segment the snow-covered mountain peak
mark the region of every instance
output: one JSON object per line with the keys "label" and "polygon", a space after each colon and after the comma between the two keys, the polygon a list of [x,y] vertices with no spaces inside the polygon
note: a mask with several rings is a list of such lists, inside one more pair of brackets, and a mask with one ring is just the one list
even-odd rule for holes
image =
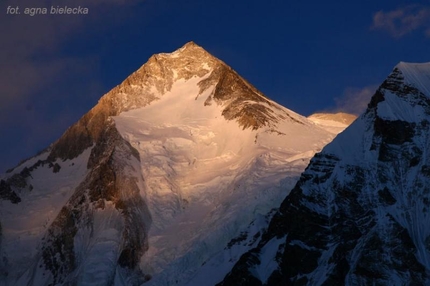
{"label": "snow-covered mountain peak", "polygon": [[375,112],[378,118],[392,121],[399,120],[411,123],[413,122],[418,123],[426,117],[430,112],[430,64],[426,63],[422,64],[410,63],[401,62],[394,68],[392,72],[381,85],[376,92],[369,103],[369,107],[366,113]]}
{"label": "snow-covered mountain peak", "polygon": [[426,96],[430,97],[430,62],[426,63],[412,63],[400,62],[395,68],[399,69],[404,77],[405,83],[413,86],[422,91]]}
{"label": "snow-covered mountain peak", "polygon": [[193,57],[202,60],[210,58],[215,59],[213,56],[202,47],[198,45],[195,42],[191,41],[184,45],[180,48],[170,53],[162,53],[158,54],[164,56],[177,58],[178,57]]}
{"label": "snow-covered mountain peak", "polygon": [[204,49],[193,42],[189,42],[182,47],[171,53],[161,53],[151,56],[147,63],[142,68],[145,66],[150,66],[152,67],[157,66],[157,71],[152,70],[154,76],[166,77],[173,74],[173,81],[183,79],[187,80],[194,76],[201,77],[210,72],[218,65],[220,65],[222,62],[213,56]]}
{"label": "snow-covered mountain peak", "polygon": [[201,78],[211,72],[219,65],[225,65],[223,62],[214,57],[202,48],[193,42],[189,42],[182,47],[171,53],[161,53],[152,55],[146,63],[128,77],[119,85],[101,99],[112,103],[118,115],[120,112],[145,106],[157,98],[170,91],[173,84],[181,79],[188,80],[194,77]]}
{"label": "snow-covered mountain peak", "polygon": [[[297,124],[310,124],[306,119],[270,100],[223,62],[210,54],[195,43],[191,42],[171,53],[163,53],[154,55],[140,68],[99,100],[98,104],[67,130],[59,140],[52,145],[49,158],[53,160],[57,158],[72,159],[76,157],[98,140],[106,125],[106,121],[109,117],[118,115],[124,112],[145,107],[161,100],[166,94],[174,96],[175,105],[168,104],[170,110],[174,109],[178,112],[187,108],[180,100],[187,101],[190,96],[195,99],[199,109],[206,110],[212,105],[221,107],[218,115],[229,121],[234,121],[243,129],[249,129],[256,130],[264,127],[276,132],[281,132],[277,129],[278,123],[286,119]],[[172,93],[172,87],[176,84],[178,86],[193,85],[197,87],[192,93]],[[164,117],[168,118],[172,114],[166,113]]]}

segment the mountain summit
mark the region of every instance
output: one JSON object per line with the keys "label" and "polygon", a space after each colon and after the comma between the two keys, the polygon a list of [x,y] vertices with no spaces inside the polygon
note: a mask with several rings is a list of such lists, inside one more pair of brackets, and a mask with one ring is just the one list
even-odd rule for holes
{"label": "mountain summit", "polygon": [[315,155],[295,186],[271,221],[257,246],[246,252],[219,285],[428,285],[430,281],[430,231],[428,227],[430,216],[429,186],[430,182],[430,163],[428,153],[430,146],[430,64],[412,64],[403,62],[397,65],[372,98],[366,111],[319,153]]}
{"label": "mountain summit", "polygon": [[[163,94],[170,92],[174,83],[181,80],[187,81],[193,77],[205,78],[198,82],[199,90],[196,95],[196,99],[210,87],[214,87],[204,99],[204,105],[218,104],[223,106],[222,115],[228,120],[236,120],[244,128],[258,129],[264,126],[274,126],[281,119],[273,113],[277,110],[283,112],[254,87],[223,62],[214,57],[193,42],[189,42],[175,52],[169,54],[165,53],[154,55],[144,65],[131,75],[118,86],[102,97],[96,106],[66,132],[53,146],[49,157],[52,161],[57,158],[66,159],[73,159],[90,146],[97,141],[102,131],[102,127],[110,116],[114,116],[126,111],[143,107],[158,99]],[[287,112],[280,117],[290,117]]]}
{"label": "mountain summit", "polygon": [[[184,284],[198,278],[195,273],[209,258],[218,253],[256,217],[267,221],[266,214],[286,196],[312,156],[335,136],[304,117],[270,100],[228,66],[191,41],[173,53],[157,54],[119,85],[103,96],[96,105],[45,151],[28,160],[1,177],[0,186],[0,280],[10,285],[139,285],[145,282],[152,285]],[[223,269],[212,282],[217,282],[237,260],[239,256],[233,256],[225,263],[217,263]]]}

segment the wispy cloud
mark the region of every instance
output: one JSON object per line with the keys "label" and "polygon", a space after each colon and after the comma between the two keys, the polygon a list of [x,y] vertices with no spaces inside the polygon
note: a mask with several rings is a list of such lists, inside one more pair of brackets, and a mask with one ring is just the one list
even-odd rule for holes
{"label": "wispy cloud", "polygon": [[402,37],[413,31],[421,29],[425,31],[425,36],[430,36],[430,7],[426,6],[416,5],[407,5],[409,6],[402,7],[395,10],[387,11],[380,11],[374,14],[373,19],[373,23],[371,28],[375,30],[381,30],[387,32],[392,36],[396,38]]}
{"label": "wispy cloud", "polygon": [[334,111],[339,112],[344,112],[352,114],[359,115],[367,108],[367,106],[378,87],[378,85],[371,85],[361,88],[356,88],[350,87],[345,89],[342,96],[335,98],[336,107]]}

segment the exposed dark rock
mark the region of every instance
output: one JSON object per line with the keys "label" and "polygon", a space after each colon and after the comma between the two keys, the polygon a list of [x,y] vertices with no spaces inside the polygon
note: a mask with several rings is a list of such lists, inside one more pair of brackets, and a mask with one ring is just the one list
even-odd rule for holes
{"label": "exposed dark rock", "polygon": [[26,177],[20,174],[14,174],[14,175],[7,179],[7,182],[10,186],[15,187],[19,189],[22,189],[26,187],[27,186]]}
{"label": "exposed dark rock", "polygon": [[391,144],[398,145],[402,144],[406,142],[410,142],[415,134],[415,130],[416,124],[398,120],[392,121],[384,120],[376,116],[374,125],[375,135],[381,136],[386,144]]}
{"label": "exposed dark rock", "polygon": [[[387,269],[399,275],[404,277],[405,281],[409,281],[410,285],[420,285],[425,281],[426,271],[423,265],[417,261],[415,256],[416,248],[409,235],[406,229],[400,226],[392,216],[388,215],[389,221],[386,236],[382,236],[376,232],[371,232],[364,246],[365,250],[361,252],[354,273],[358,277],[361,284],[370,284],[375,283],[385,285],[387,280],[389,281],[390,275],[386,273]],[[382,264],[385,270],[380,269]]]}
{"label": "exposed dark rock", "polygon": [[58,163],[55,163],[53,167],[53,173],[58,173],[60,171],[61,167]]}
{"label": "exposed dark rock", "polygon": [[22,190],[28,187],[29,191],[33,190],[33,186],[27,182],[27,179],[32,177],[31,173],[36,169],[41,166],[43,166],[48,163],[50,168],[54,168],[54,173],[59,171],[61,167],[58,163],[53,164],[50,160],[46,160],[39,160],[30,167],[25,167],[18,173],[16,173],[0,183],[0,199],[10,200],[13,203],[20,203],[21,199],[18,194]]}
{"label": "exposed dark rock", "polygon": [[213,71],[209,77],[199,83],[201,93],[211,86],[216,84],[214,91],[205,101],[205,105],[209,105],[214,101],[225,106],[222,115],[228,120],[236,120],[244,129],[249,128],[256,130],[264,126],[276,126],[280,119],[288,118],[300,124],[304,124],[286,113],[282,115],[278,118],[273,111],[279,109],[253,86],[248,82],[239,76],[236,72],[226,65],[222,63]]}
{"label": "exposed dark rock", "polygon": [[394,68],[392,72],[382,84],[379,89],[383,89],[391,91],[397,91],[397,92],[401,91],[401,90],[404,85],[404,77],[401,71],[396,67],[397,68]]}
{"label": "exposed dark rock", "polygon": [[261,235],[261,234],[260,230],[259,232],[255,233],[252,239],[247,245],[250,246],[254,244],[258,239]]}
{"label": "exposed dark rock", "polygon": [[246,232],[242,232],[236,237],[232,238],[230,242],[227,245],[226,249],[230,249],[233,245],[238,244],[246,240],[248,236],[248,233]]}
{"label": "exposed dark rock", "polygon": [[423,165],[421,168],[421,173],[425,176],[430,178],[430,166],[426,165]]}
{"label": "exposed dark rock", "polygon": [[132,269],[136,267],[138,262],[138,258],[137,260],[136,257],[133,252],[133,249],[127,248],[125,249],[123,249],[119,257],[118,262],[118,263],[121,267],[128,268]]}
{"label": "exposed dark rock", "polygon": [[77,224],[81,218],[82,214],[78,208],[71,208],[71,206],[64,206],[57,217],[48,230],[45,241],[46,241],[42,249],[42,257],[45,268],[52,273],[53,281],[53,285],[61,284],[64,280],[64,278],[76,268],[74,249],[74,237],[78,231]]}
{"label": "exposed dark rock", "polygon": [[385,100],[384,95],[382,92],[381,88],[380,87],[372,97],[369,104],[368,103],[368,108],[369,110],[374,109],[377,107],[378,103],[379,103]]}
{"label": "exposed dark rock", "polygon": [[12,190],[10,184],[3,180],[0,180],[0,199],[12,201],[11,202],[14,204],[21,202],[21,198],[17,195],[15,191]]}
{"label": "exposed dark rock", "polygon": [[[81,154],[84,150],[92,146],[93,142],[93,138],[90,132],[87,127],[88,121],[89,123],[90,116],[86,115],[84,117],[66,131],[57,142],[55,142],[49,155],[47,160],[54,161],[58,158],[65,160],[74,158]],[[98,118],[94,115],[95,119]],[[101,121],[100,124],[104,124]]]}
{"label": "exposed dark rock", "polygon": [[228,274],[223,281],[215,285],[218,286],[235,285],[242,285],[259,286],[263,285],[261,281],[252,275],[250,271],[255,265],[259,265],[260,261],[256,253],[256,249],[254,249],[241,256],[240,260],[235,265],[232,271],[234,274],[232,275]]}
{"label": "exposed dark rock", "polygon": [[380,203],[387,205],[392,205],[396,203],[396,200],[391,194],[387,187],[386,187],[381,190],[378,191],[379,199]]}

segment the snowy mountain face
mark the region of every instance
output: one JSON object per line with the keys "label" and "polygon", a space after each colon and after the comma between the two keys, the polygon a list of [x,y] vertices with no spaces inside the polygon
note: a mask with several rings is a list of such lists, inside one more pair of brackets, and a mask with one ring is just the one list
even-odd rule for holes
{"label": "snowy mountain face", "polygon": [[[267,98],[224,63],[191,42],[173,53],[154,55],[138,70],[100,99],[97,105],[86,114],[47,149],[0,177],[0,285],[141,285],[168,285],[177,284],[202,285],[198,270],[205,264],[217,270],[217,276],[206,278],[205,284],[216,284],[227,273],[247,247],[237,247],[236,242],[258,243],[260,236],[272,215],[271,209],[277,207],[292,187],[312,156],[336,136],[311,121],[281,106]],[[251,223],[253,229],[245,229]]]}
{"label": "snowy mountain face", "polygon": [[295,186],[271,220],[268,229],[262,235],[261,240],[243,255],[219,285],[428,285],[430,266],[430,204],[429,197],[430,175],[430,164],[427,152],[430,147],[430,64],[414,64],[400,63],[375,93],[364,114],[313,158]]}

